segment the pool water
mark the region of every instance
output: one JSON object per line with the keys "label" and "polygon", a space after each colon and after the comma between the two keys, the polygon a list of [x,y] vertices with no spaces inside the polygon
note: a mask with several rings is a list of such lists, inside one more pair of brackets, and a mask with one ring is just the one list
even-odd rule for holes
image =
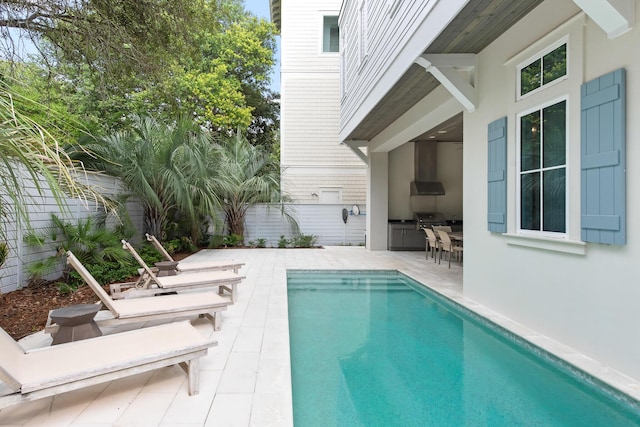
{"label": "pool water", "polygon": [[640,403],[615,391],[450,301],[397,272],[361,271],[311,271],[289,270],[288,275],[288,295],[294,422],[297,427],[322,426],[640,426]]}

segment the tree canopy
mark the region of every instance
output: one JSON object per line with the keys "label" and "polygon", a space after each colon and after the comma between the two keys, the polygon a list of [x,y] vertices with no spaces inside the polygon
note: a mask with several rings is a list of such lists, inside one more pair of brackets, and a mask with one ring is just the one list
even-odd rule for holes
{"label": "tree canopy", "polygon": [[[224,166],[225,151],[215,142],[242,132],[247,156],[258,157],[269,169],[254,169],[254,164],[246,164],[247,181],[262,185],[269,181],[269,198],[259,188],[254,198],[244,198],[237,203],[271,200],[277,192],[279,105],[270,87],[270,72],[274,63],[276,27],[246,12],[240,0],[10,0],[0,2],[0,46],[4,59],[0,61],[0,83],[17,96],[0,103],[0,116],[7,123],[19,122],[20,131],[33,132],[38,148],[53,150],[40,154],[32,145],[23,149],[27,166],[32,156],[70,167],[74,164],[60,147],[75,145],[78,139],[89,136],[85,149],[92,150],[93,156],[79,155],[88,165],[122,178],[133,194],[144,199],[148,230],[161,236],[171,221],[179,217],[191,224],[194,237],[202,215],[210,215],[222,205],[221,196],[233,200],[218,171]],[[38,54],[25,58],[16,58],[17,36],[27,37],[35,44]],[[12,153],[0,153],[0,161],[21,152],[17,145]],[[34,163],[34,173],[50,173],[48,168]],[[13,110],[21,111],[18,121]],[[36,133],[47,136],[38,140]]]}
{"label": "tree canopy", "polygon": [[[37,47],[44,40],[53,46],[59,58],[79,63],[85,63],[110,75],[134,72],[147,72],[160,70],[166,60],[178,54],[183,56],[188,53],[193,40],[192,28],[198,28],[212,20],[215,15],[217,3],[204,0],[10,0],[0,2],[0,25],[5,46],[15,53],[15,35],[19,34],[30,39]],[[20,30],[12,33],[8,29]]]}
{"label": "tree canopy", "polygon": [[[179,116],[192,117],[201,125],[215,131],[232,132],[238,127],[247,129],[253,143],[270,146],[275,144],[279,122],[279,104],[272,102],[278,96],[271,92],[269,74],[274,64],[275,39],[276,29],[270,22],[255,17],[244,10],[241,0],[122,0],[116,1],[94,0],[47,0],[37,3],[23,0],[0,3],[0,23],[5,43],[4,56],[11,59],[12,46],[9,28],[21,29],[34,40],[40,54],[32,65],[38,69],[25,74],[23,65],[21,79],[28,78],[30,86],[38,86],[38,96],[62,104],[92,131],[106,134],[128,128],[136,116],[151,115],[163,121]],[[13,66],[4,68],[16,72],[15,62],[8,62]]]}

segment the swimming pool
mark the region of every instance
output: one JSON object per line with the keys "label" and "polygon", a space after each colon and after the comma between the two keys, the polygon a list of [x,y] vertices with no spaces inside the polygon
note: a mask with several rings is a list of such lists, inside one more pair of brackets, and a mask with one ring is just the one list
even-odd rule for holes
{"label": "swimming pool", "polygon": [[618,392],[437,294],[402,274],[392,271],[315,271],[289,270],[287,274],[294,422],[297,427],[316,426],[630,426],[640,426],[640,403]]}

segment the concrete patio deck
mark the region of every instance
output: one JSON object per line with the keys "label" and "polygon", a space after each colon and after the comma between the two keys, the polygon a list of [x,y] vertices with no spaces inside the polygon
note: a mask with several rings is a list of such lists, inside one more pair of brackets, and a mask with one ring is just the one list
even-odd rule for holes
{"label": "concrete patio deck", "polygon": [[[202,333],[216,338],[219,342],[200,363],[200,395],[188,397],[185,372],[175,366],[59,395],[55,397],[10,407],[0,411],[0,426],[71,426],[78,427],[135,426],[183,426],[293,426],[289,352],[286,278],[286,269],[397,269],[554,353],[636,397],[640,398],[640,385],[560,344],[525,328],[467,299],[462,296],[462,266],[452,263],[451,269],[425,259],[425,252],[369,252],[361,247],[327,247],[322,249],[245,249],[201,251],[182,262],[200,261],[204,259],[232,259],[246,263],[240,272],[247,277],[238,287],[238,301],[223,314],[222,330],[215,333],[208,322],[198,319],[193,322]],[[30,348],[48,345],[51,337],[39,333],[21,340],[22,346]]]}

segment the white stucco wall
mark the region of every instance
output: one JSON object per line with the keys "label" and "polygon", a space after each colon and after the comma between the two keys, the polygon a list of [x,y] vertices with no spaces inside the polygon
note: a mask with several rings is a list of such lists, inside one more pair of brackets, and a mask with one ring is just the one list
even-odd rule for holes
{"label": "white stucco wall", "polygon": [[[640,27],[612,40],[569,0],[548,0],[517,24],[478,56],[478,87],[480,104],[477,112],[464,115],[464,172],[465,241],[464,292],[466,296],[571,347],[636,379],[640,379],[640,342],[638,331],[640,321],[637,261],[640,257],[640,229],[634,221],[640,211],[640,194],[634,188],[639,181],[640,147],[634,143],[640,135],[640,123],[635,118],[640,110],[640,58],[635,53],[640,45]],[[569,61],[570,79],[552,90],[569,96],[568,107],[570,112],[568,160],[569,198],[569,240],[579,241],[580,211],[580,173],[579,87],[581,83],[622,67],[627,69],[627,244],[623,246],[578,243],[554,246],[572,250],[578,254],[539,248],[542,242],[487,232],[487,124],[506,115],[508,119],[508,233],[516,234],[515,142],[516,112],[513,101],[515,94],[515,66],[522,59],[567,34],[570,38]],[[636,2],[636,11],[640,10],[640,3]]]}

